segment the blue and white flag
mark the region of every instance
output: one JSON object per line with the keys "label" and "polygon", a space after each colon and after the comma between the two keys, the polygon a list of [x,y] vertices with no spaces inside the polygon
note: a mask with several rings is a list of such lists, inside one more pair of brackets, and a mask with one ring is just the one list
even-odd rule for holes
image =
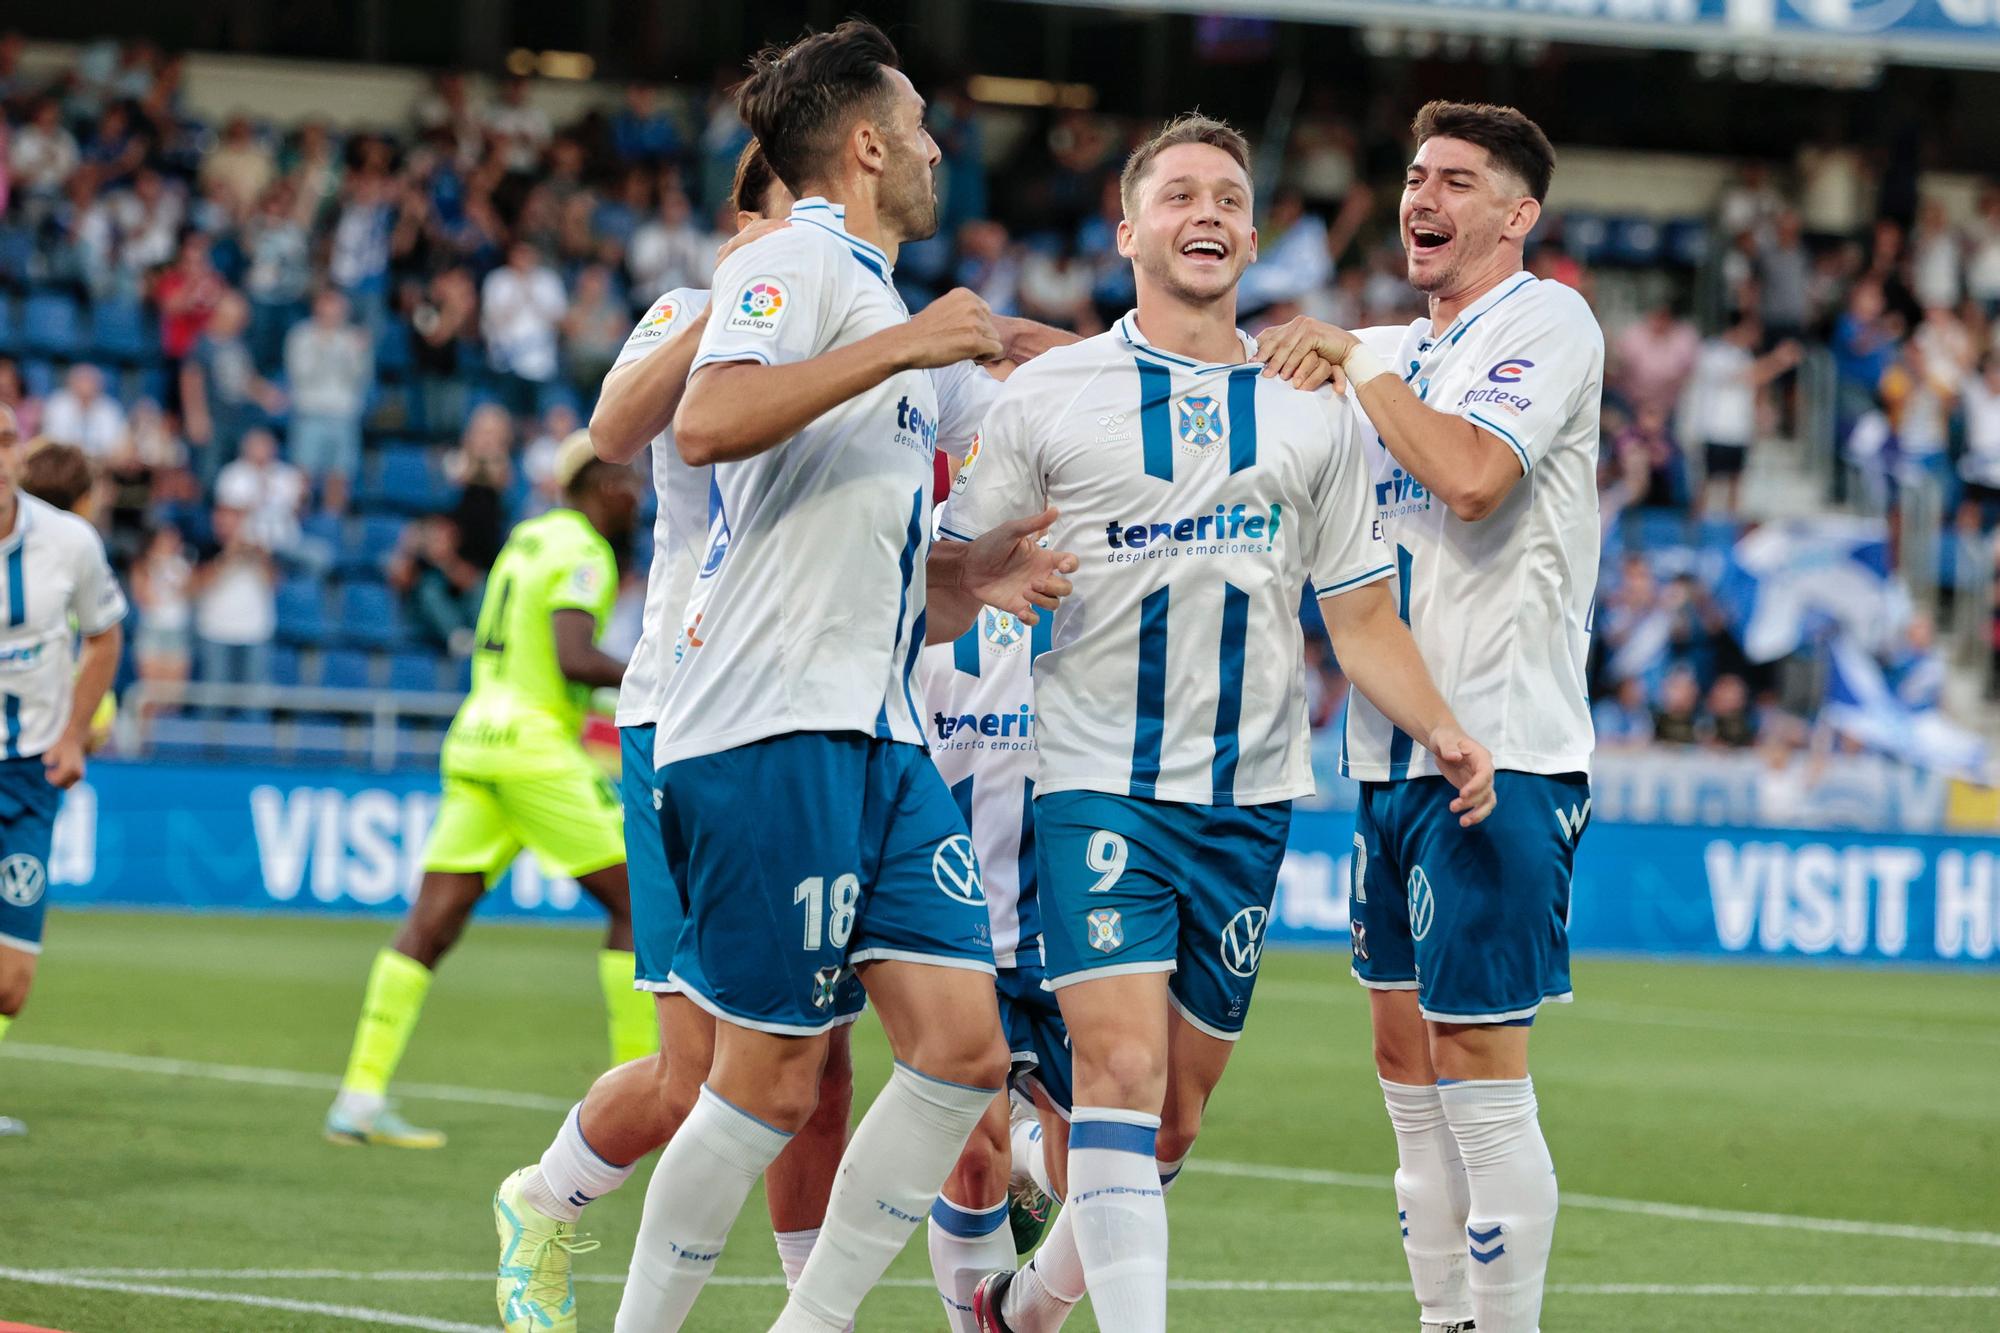
{"label": "blue and white flag", "polygon": [[1835,633],[1858,641],[1868,653],[1883,650],[1910,614],[1907,594],[1891,576],[1886,525],[1880,520],[1835,517],[1788,521],[1761,526],[1738,541],[1716,590],[1716,598],[1731,616],[1738,641],[1752,662],[1771,662],[1790,655],[1823,635]]}
{"label": "blue and white flag", "polygon": [[1832,642],[1827,696],[1820,716],[1837,732],[1869,748],[1925,770],[1986,784],[1995,780],[1987,744],[1978,735],[1950,721],[1935,707],[1912,708],[1891,689],[1878,662],[1854,640],[1843,637]]}

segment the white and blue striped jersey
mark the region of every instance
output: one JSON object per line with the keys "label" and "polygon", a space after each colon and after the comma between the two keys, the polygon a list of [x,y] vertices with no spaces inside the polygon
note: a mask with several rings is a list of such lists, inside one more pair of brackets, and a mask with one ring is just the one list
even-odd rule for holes
{"label": "white and blue striped jersey", "polygon": [[[966,365],[942,372],[904,371],[827,412],[775,449],[711,469],[705,538],[656,716],[656,762],[661,765],[793,732],[854,732],[921,746],[924,729],[912,679],[923,638],[929,501],[935,448],[969,443],[985,401],[985,372]],[[902,323],[909,318],[882,250],[846,232],[843,208],[818,197],[796,202],[786,226],[732,253],[717,271],[715,292],[726,294],[707,322],[693,370],[728,362],[792,363],[808,360]]]}
{"label": "white and blue striped jersey", "polygon": [[[691,467],[680,458],[670,426],[650,442],[651,474],[658,502],[653,527],[653,551],[642,615],[642,633],[630,656],[619,690],[616,719],[618,726],[649,725],[657,720],[665,681],[662,660],[679,631],[681,609],[687,601],[707,535],[710,467]],[[709,291],[683,288],[664,293],[633,328],[615,362],[613,370],[645,358],[699,317],[711,300]]]}
{"label": "white and blue striped jersey", "polygon": [[[1594,743],[1586,676],[1591,607],[1599,565],[1600,533],[1596,473],[1604,353],[1601,333],[1587,302],[1571,288],[1519,271],[1472,305],[1440,334],[1423,318],[1404,328],[1369,329],[1360,334],[1428,404],[1477,424],[1513,448],[1525,474],[1493,512],[1477,522],[1460,521],[1396,463],[1356,402],[1351,411],[1364,429],[1378,515],[1396,561],[1398,606],[1433,677],[1463,728],[1491,750],[1496,768],[1539,774],[1587,772]],[[1342,754],[1342,773],[1361,780],[1394,781],[1437,773],[1433,758],[1357,692],[1350,695]]]}
{"label": "white and blue striped jersey", "polygon": [[1037,736],[1031,663],[1050,644],[1051,618],[1030,626],[1008,613],[986,606],[971,629],[955,641],[925,648],[919,670],[932,757],[965,817],[980,867],[997,967],[1017,967],[1017,954],[1040,963],[1040,914],[1037,902],[1032,808]]}
{"label": "white and blue striped jersey", "polygon": [[1262,374],[1247,336],[1241,363],[1200,364],[1151,346],[1130,313],[1103,335],[1045,353],[1013,373],[987,416],[978,451],[947,505],[940,530],[952,538],[974,539],[1006,520],[1054,505],[1061,511],[1049,544],[1080,557],[1072,593],[1053,616],[1053,647],[1036,662],[1037,792],[1090,790],[1164,801],[1251,806],[1313,792],[1299,612],[1305,589],[1327,596],[1391,576],[1394,565],[1379,541],[1357,423],[1328,390],[1307,395]]}
{"label": "white and blue striped jersey", "polygon": [[125,617],[127,602],[108,564],[100,536],[86,521],[18,490],[14,529],[0,540],[0,759],[33,758],[55,745],[69,722],[74,693],[77,636],[91,637],[111,629]]}

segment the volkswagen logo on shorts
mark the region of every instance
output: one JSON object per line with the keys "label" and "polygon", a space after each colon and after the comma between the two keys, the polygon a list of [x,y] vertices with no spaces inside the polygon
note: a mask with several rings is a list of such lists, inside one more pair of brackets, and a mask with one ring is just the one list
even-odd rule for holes
{"label": "volkswagen logo on shorts", "polygon": [[1412,870],[1408,880],[1409,900],[1409,914],[1411,935],[1414,940],[1423,940],[1434,922],[1435,904],[1433,889],[1423,868],[1419,866]]}
{"label": "volkswagen logo on shorts", "polygon": [[30,907],[42,898],[46,882],[45,870],[41,860],[26,853],[17,853],[0,860],[0,899],[17,907]]}
{"label": "volkswagen logo on shorts", "polygon": [[970,838],[966,835],[958,834],[949,837],[939,844],[933,856],[933,875],[937,887],[949,897],[970,905],[984,905],[985,899],[976,858]]}
{"label": "volkswagen logo on shorts", "polygon": [[1269,910],[1261,905],[1241,909],[1229,922],[1222,933],[1220,947],[1221,958],[1228,970],[1238,977],[1249,978],[1254,976],[1258,968],[1263,940],[1269,917]]}

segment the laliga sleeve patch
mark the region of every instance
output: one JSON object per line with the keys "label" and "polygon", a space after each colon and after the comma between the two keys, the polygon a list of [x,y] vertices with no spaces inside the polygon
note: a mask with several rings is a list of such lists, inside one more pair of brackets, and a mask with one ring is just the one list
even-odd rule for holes
{"label": "laliga sleeve patch", "polygon": [[654,341],[665,337],[673,326],[680,312],[680,303],[671,297],[663,297],[651,308],[635,329],[630,341],[639,342]]}
{"label": "laliga sleeve patch", "polygon": [[580,564],[574,568],[570,577],[571,591],[578,597],[587,598],[596,596],[602,587],[603,581],[599,570],[595,564]]}
{"label": "laliga sleeve patch", "polygon": [[790,302],[790,295],[784,284],[776,277],[759,277],[751,280],[737,296],[724,323],[724,328],[729,331],[750,333],[767,337],[774,336],[782,323]]}

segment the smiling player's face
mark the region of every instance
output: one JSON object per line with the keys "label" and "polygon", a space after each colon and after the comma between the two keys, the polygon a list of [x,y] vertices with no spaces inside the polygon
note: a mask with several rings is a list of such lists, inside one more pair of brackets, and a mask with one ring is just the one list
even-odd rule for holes
{"label": "smiling player's face", "polygon": [[1251,187],[1244,171],[1230,154],[1210,144],[1179,144],[1157,154],[1139,181],[1134,204],[1135,216],[1122,222],[1119,231],[1119,248],[1150,281],[1181,299],[1197,303],[1212,302],[1232,292],[1243,271],[1256,258],[1256,230],[1252,222]]}
{"label": "smiling player's face", "polygon": [[1512,231],[1524,236],[1532,221],[1524,212],[1534,206],[1514,175],[1496,166],[1484,148],[1460,139],[1437,136],[1423,142],[1408,170],[1399,212],[1400,234],[1406,251],[1408,280],[1420,292],[1445,297],[1470,285],[1491,266],[1502,243]]}

